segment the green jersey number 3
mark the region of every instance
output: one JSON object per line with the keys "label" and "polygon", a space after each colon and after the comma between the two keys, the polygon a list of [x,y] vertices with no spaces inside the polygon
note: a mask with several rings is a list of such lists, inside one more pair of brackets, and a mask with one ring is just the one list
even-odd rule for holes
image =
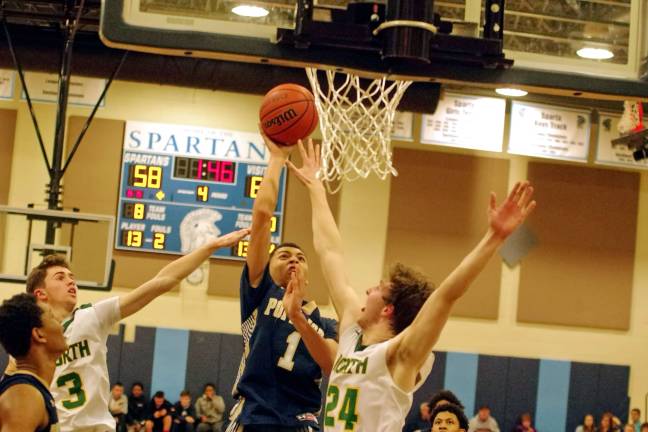
{"label": "green jersey number 3", "polygon": [[79,375],[75,371],[61,376],[57,379],[56,383],[58,387],[66,387],[70,395],[70,399],[64,400],[62,403],[63,407],[67,409],[73,409],[82,406],[86,401],[86,396],[83,387],[82,381]]}
{"label": "green jersey number 3", "polygon": [[[342,399],[340,409],[336,420],[344,421],[344,431],[351,431],[355,430],[356,424],[358,422],[357,403],[359,389],[355,388],[347,388]],[[327,400],[325,408],[325,416],[324,420],[325,426],[335,427],[336,419],[334,413],[340,402],[340,389],[334,385],[330,385],[327,392]]]}

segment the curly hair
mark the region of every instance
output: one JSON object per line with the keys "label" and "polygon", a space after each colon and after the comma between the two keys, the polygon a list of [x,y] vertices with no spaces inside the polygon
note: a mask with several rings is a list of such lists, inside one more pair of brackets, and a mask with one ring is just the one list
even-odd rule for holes
{"label": "curly hair", "polygon": [[433,426],[436,418],[440,413],[445,412],[449,412],[453,414],[457,417],[459,424],[460,428],[468,431],[469,426],[467,418],[463,411],[463,409],[456,405],[451,403],[443,404],[435,408],[432,412],[430,417],[430,421]]}
{"label": "curly hair", "polygon": [[465,408],[461,402],[458,398],[451,390],[443,389],[433,395],[428,403],[433,410],[436,407],[438,403],[442,401],[446,401],[458,407],[463,410]]}
{"label": "curly hair", "polygon": [[45,257],[40,264],[32,269],[26,280],[26,292],[32,294],[33,294],[36,289],[42,285],[47,274],[47,270],[52,267],[63,267],[69,269],[69,264],[64,256],[53,254]]}
{"label": "curly hair", "polygon": [[434,288],[425,275],[401,263],[395,263],[390,271],[389,280],[391,285],[388,297],[384,300],[395,307],[391,322],[391,328],[397,335],[410,325],[429,296],[432,292]]}
{"label": "curly hair", "polygon": [[30,294],[23,293],[15,295],[9,299],[5,300],[0,307],[0,341],[6,352],[15,358],[23,357],[28,354],[31,344],[32,330],[43,326],[42,317],[43,310],[39,306],[35,297]]}

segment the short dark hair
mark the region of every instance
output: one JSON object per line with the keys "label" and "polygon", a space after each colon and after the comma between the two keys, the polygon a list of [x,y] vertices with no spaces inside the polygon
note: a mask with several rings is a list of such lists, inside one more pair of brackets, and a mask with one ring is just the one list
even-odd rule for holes
{"label": "short dark hair", "polygon": [[443,389],[436,393],[432,396],[429,402],[431,409],[434,409],[439,402],[443,400],[447,401],[463,410],[464,406],[458,398],[451,390]]}
{"label": "short dark hair", "polygon": [[43,326],[42,318],[43,310],[39,306],[35,297],[30,294],[23,293],[15,295],[9,299],[5,300],[0,307],[0,341],[6,352],[15,358],[23,357],[28,354],[31,344],[32,330]]}
{"label": "short dark hair", "polygon": [[394,306],[394,312],[392,316],[391,325],[393,331],[398,334],[410,325],[433,290],[433,287],[424,274],[401,263],[397,263],[392,266],[389,276],[389,280],[391,285],[388,296],[385,301]]}
{"label": "short dark hair", "polygon": [[636,412],[640,414],[641,414],[641,410],[638,408],[633,408],[632,407],[631,412]]}
{"label": "short dark hair", "polygon": [[273,259],[272,258],[277,251],[282,248],[289,247],[296,248],[303,252],[304,252],[302,248],[297,244],[292,242],[283,242],[277,246],[273,249],[269,256],[269,259]]}
{"label": "short dark hair", "polygon": [[35,290],[41,286],[45,279],[48,269],[52,267],[63,267],[69,269],[69,264],[64,256],[55,254],[46,256],[37,266],[32,269],[26,280],[26,289],[27,293],[33,294]]}
{"label": "short dark hair", "polygon": [[124,387],[122,383],[120,382],[115,382],[112,387],[114,388],[115,387]]}
{"label": "short dark hair", "polygon": [[454,414],[457,418],[459,422],[460,428],[467,431],[469,427],[467,418],[462,409],[454,404],[451,403],[447,404],[443,404],[435,408],[432,412],[430,416],[430,421],[433,426],[435,419],[441,412],[449,412]]}
{"label": "short dark hair", "polygon": [[191,396],[190,392],[187,390],[183,390],[182,392],[181,390],[180,397],[187,396]]}
{"label": "short dark hair", "polygon": [[203,389],[203,393],[208,387],[212,387],[212,389],[216,390],[216,388],[215,384],[211,382],[208,382],[204,384]]}
{"label": "short dark hair", "polygon": [[142,390],[144,390],[144,386],[142,382],[136,381],[137,382],[133,382],[131,386],[131,391],[135,386],[139,386]]}
{"label": "short dark hair", "polygon": [[163,398],[165,397],[165,393],[162,391],[156,391],[153,397],[156,398]]}

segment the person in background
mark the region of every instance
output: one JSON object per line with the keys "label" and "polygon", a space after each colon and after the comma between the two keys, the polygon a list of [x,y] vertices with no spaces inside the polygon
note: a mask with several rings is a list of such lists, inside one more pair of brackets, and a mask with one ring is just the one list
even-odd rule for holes
{"label": "person in background", "polygon": [[642,423],[640,428],[640,432],[648,432],[648,422],[643,422],[645,423]]}
{"label": "person in background", "polygon": [[195,412],[199,423],[197,427],[197,432],[221,432],[223,423],[223,414],[225,410],[225,406],[223,398],[215,393],[215,386],[211,382],[204,385],[203,395],[195,402]]}
{"label": "person in background", "polygon": [[196,414],[191,402],[191,396],[189,391],[185,390],[180,393],[180,398],[173,408],[173,425],[172,432],[194,432],[196,421]]}
{"label": "person in background", "polygon": [[636,408],[633,408],[630,413],[630,419],[629,424],[633,425],[634,429],[635,427],[635,432],[640,432],[641,427],[641,423],[640,419],[641,417],[641,413],[640,409]]}
{"label": "person in background", "polygon": [[128,432],[138,432],[145,428],[147,401],[144,392],[143,384],[139,382],[134,382],[131,387],[131,392],[128,398],[128,411],[127,418]]}
{"label": "person in background", "polygon": [[418,417],[410,422],[404,427],[403,432],[418,432],[429,431],[431,427],[430,416],[431,413],[430,406],[427,402],[424,402],[419,405],[419,413]]}
{"label": "person in background", "polygon": [[147,411],[145,427],[146,432],[170,432],[172,421],[172,406],[165,398],[165,394],[161,391],[157,391],[154,395],[148,406]]}
{"label": "person in background", "polygon": [[533,427],[532,422],[531,413],[523,413],[519,418],[515,428],[514,427],[514,432],[537,432],[535,428]]}
{"label": "person in background", "polygon": [[596,430],[594,417],[593,415],[588,413],[584,416],[583,423],[576,428],[575,432],[595,432]]}
{"label": "person in background", "polygon": [[500,432],[500,430],[496,419],[491,416],[490,408],[486,405],[482,405],[479,409],[477,415],[470,420],[469,425],[469,432]]}
{"label": "person in background", "polygon": [[113,385],[111,392],[111,396],[109,399],[108,408],[116,423],[116,432],[125,432],[127,429],[126,422],[126,416],[128,412],[128,399],[124,393],[124,387],[119,381]]}

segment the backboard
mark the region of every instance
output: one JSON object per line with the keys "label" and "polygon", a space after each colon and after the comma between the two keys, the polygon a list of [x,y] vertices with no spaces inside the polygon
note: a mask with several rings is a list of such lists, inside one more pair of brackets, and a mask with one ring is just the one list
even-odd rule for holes
{"label": "backboard", "polygon": [[[70,263],[77,280],[77,285],[81,288],[97,290],[110,290],[112,285],[113,268],[112,253],[114,230],[114,217],[110,216],[80,213],[76,212],[12,207],[0,204],[0,282],[24,283],[31,269],[40,263],[43,257],[50,254],[64,255]],[[54,242],[46,242],[45,230],[48,223],[56,226],[56,233]]]}

